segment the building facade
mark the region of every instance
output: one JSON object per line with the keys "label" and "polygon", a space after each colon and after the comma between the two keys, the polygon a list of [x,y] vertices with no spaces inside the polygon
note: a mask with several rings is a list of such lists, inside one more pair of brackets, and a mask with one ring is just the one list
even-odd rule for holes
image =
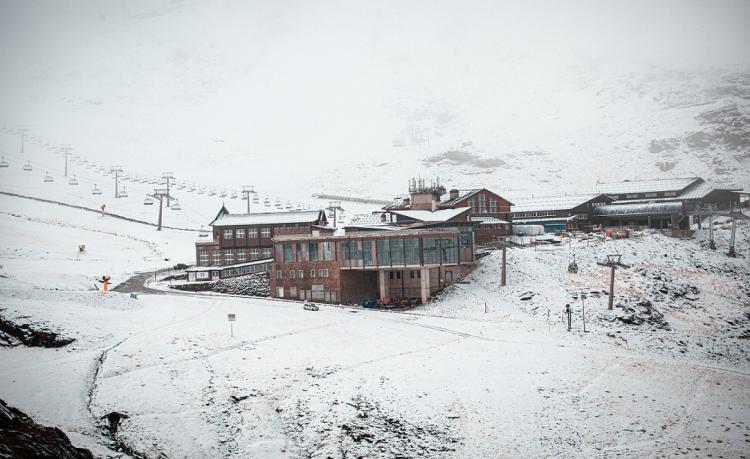
{"label": "building facade", "polygon": [[275,259],[271,272],[271,293],[273,297],[334,303],[355,304],[367,299],[378,299],[384,303],[425,303],[431,295],[469,273],[474,267],[474,252],[472,238],[454,227],[430,229],[371,232],[359,232],[338,236],[281,236],[274,238]]}
{"label": "building facade", "polygon": [[585,195],[574,195],[552,196],[534,198],[514,199],[515,203],[512,212],[513,225],[539,225],[544,226],[545,232],[580,231],[591,231],[593,224],[592,214],[596,208],[614,202],[611,197],[601,194],[589,194]]}
{"label": "building facade", "polygon": [[[274,255],[272,238],[282,235],[309,235],[332,234],[333,229],[328,227],[325,212],[321,210],[240,214],[232,214],[223,206],[211,224],[211,234],[195,242],[196,265],[187,270],[189,280],[191,276],[195,281],[213,280],[256,272],[258,266],[269,267]],[[257,262],[266,260],[265,264]]]}

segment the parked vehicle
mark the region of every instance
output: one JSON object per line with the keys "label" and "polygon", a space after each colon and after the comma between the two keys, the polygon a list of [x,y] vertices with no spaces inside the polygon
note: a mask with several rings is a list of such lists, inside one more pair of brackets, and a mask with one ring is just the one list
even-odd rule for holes
{"label": "parked vehicle", "polygon": [[305,310],[312,311],[319,311],[319,307],[317,304],[311,303],[305,303],[303,306],[304,311]]}

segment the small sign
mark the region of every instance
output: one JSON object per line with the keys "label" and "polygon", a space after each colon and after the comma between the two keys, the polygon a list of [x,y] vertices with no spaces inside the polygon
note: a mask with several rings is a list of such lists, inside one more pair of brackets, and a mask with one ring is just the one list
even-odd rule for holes
{"label": "small sign", "polygon": [[228,314],[228,321],[232,322],[236,321],[236,315],[234,314]]}

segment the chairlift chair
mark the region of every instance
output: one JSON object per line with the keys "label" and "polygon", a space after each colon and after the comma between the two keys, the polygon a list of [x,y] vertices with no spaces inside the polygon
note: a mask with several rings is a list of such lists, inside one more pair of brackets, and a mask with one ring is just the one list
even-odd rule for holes
{"label": "chairlift chair", "polygon": [[199,189],[198,189],[197,193],[202,195],[206,193],[206,190],[202,188],[201,188]]}
{"label": "chairlift chair", "polygon": [[153,199],[147,196],[144,200],[144,205],[152,205],[154,204]]}
{"label": "chairlift chair", "polygon": [[69,185],[78,185],[79,183],[75,175],[73,175],[73,176],[69,181]]}
{"label": "chairlift chair", "polygon": [[126,198],[128,197],[128,193],[125,187],[123,187],[119,193],[119,197],[122,198]]}
{"label": "chairlift chair", "polygon": [[32,167],[30,161],[26,161],[28,162],[23,166],[23,171],[32,171]]}
{"label": "chairlift chair", "polygon": [[230,197],[230,199],[237,199],[238,197],[239,196],[235,193],[232,193]]}
{"label": "chairlift chair", "polygon": [[9,167],[9,163],[2,157],[2,159],[0,159],[0,167],[5,168]]}
{"label": "chairlift chair", "polygon": [[181,210],[181,206],[179,203],[179,201],[175,201],[175,202],[171,204],[170,208],[174,211],[178,211]]}
{"label": "chairlift chair", "polygon": [[44,178],[44,182],[49,183],[54,181],[53,177],[47,172],[44,174],[46,174]]}
{"label": "chairlift chair", "polygon": [[229,195],[228,194],[226,191],[222,191],[219,195],[220,197],[225,198]]}
{"label": "chairlift chair", "polygon": [[101,195],[102,193],[102,191],[98,188],[96,184],[95,185],[92,191],[92,195]]}
{"label": "chairlift chair", "polygon": [[209,197],[210,196],[214,196],[218,193],[213,189],[208,192]]}

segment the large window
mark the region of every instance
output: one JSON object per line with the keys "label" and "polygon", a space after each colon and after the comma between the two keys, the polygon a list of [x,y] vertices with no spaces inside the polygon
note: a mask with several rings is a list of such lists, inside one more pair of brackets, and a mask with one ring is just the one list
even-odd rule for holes
{"label": "large window", "polygon": [[387,239],[381,239],[376,241],[376,253],[378,265],[381,266],[390,265],[391,261],[390,250],[390,241]]}
{"label": "large window", "polygon": [[257,238],[258,234],[258,229],[256,228],[249,228],[248,231],[248,238]]}
{"label": "large window", "polygon": [[317,261],[319,260],[318,247],[318,243],[316,242],[310,242],[309,244],[308,242],[309,261]]}
{"label": "large window", "polygon": [[410,239],[404,239],[405,264],[410,265],[419,265],[420,263],[419,243],[419,239],[415,238]]}
{"label": "large window", "polygon": [[404,265],[404,239],[390,239],[390,245],[391,263],[394,265]]}
{"label": "large window", "polygon": [[264,238],[270,238],[271,236],[271,229],[266,227],[261,229],[261,237]]}
{"label": "large window", "polygon": [[204,266],[208,266],[209,264],[209,253],[206,251],[200,251],[199,254],[199,265]]}
{"label": "large window", "polygon": [[439,255],[439,238],[423,238],[423,250],[424,264],[437,264],[440,262]]}
{"label": "large window", "polygon": [[486,196],[482,194],[480,194],[478,198],[479,198],[479,208],[478,212],[481,213],[485,213],[487,212],[486,205]]}
{"label": "large window", "polygon": [[333,260],[333,243],[331,242],[324,242],[322,243],[323,249],[323,260],[324,260],[328,261]]}
{"label": "large window", "polygon": [[273,256],[272,253],[272,249],[270,248],[263,248],[263,258],[270,258]]}
{"label": "large window", "polygon": [[361,241],[350,241],[349,246],[349,257],[352,266],[358,266],[356,267],[362,266],[362,260]]}
{"label": "large window", "polygon": [[489,212],[492,213],[497,213],[498,211],[498,204],[497,200],[493,199],[491,200],[490,201],[489,208]]}
{"label": "large window", "polygon": [[257,248],[253,248],[249,249],[250,258],[251,262],[253,260],[257,260],[258,258],[258,253],[259,253]]}
{"label": "large window", "polygon": [[296,261],[302,261],[302,248],[303,244],[300,242],[294,244],[296,247]]}
{"label": "large window", "polygon": [[458,263],[458,246],[456,238],[440,238],[440,255],[441,263]]}
{"label": "large window", "polygon": [[363,266],[373,266],[372,247],[372,240],[362,240],[362,246]]}
{"label": "large window", "polygon": [[231,249],[228,249],[224,251],[225,264],[229,264],[233,263],[233,254]]}
{"label": "large window", "polygon": [[236,238],[239,239],[243,239],[245,238],[246,230],[243,228],[241,228],[236,230]]}
{"label": "large window", "polygon": [[349,242],[350,241],[341,241],[339,245],[339,249],[338,260],[341,261],[347,261],[350,259]]}
{"label": "large window", "polygon": [[239,263],[245,262],[246,260],[246,250],[244,249],[238,249],[237,254],[237,258]]}
{"label": "large window", "polygon": [[290,243],[284,243],[283,246],[283,261],[286,262],[291,262],[292,260],[292,244]]}
{"label": "large window", "polygon": [[221,265],[221,254],[219,250],[215,250],[212,254],[212,264],[216,266]]}
{"label": "large window", "polygon": [[223,232],[223,239],[227,240],[228,239],[232,239],[233,237],[233,230],[231,229],[224,229]]}

